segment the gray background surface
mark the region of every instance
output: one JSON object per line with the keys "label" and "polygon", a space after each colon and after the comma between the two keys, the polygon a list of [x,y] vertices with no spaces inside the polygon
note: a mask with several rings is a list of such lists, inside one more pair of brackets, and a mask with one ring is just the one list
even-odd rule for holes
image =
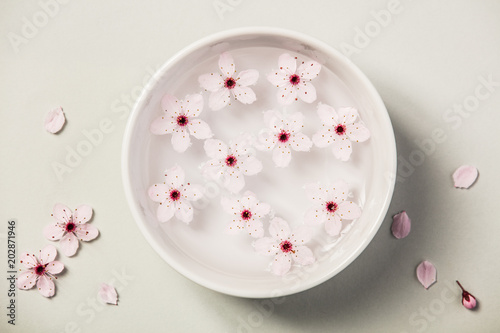
{"label": "gray background surface", "polygon": [[[0,332],[157,332],[498,332],[500,328],[500,248],[497,242],[500,229],[498,218],[498,126],[500,122],[500,1],[422,1],[400,0],[378,1],[219,0],[197,1],[7,1],[0,2],[0,233],[1,237]],[[208,34],[235,27],[264,25],[294,29],[322,40],[347,54],[370,78],[386,103],[394,126],[398,149],[399,171],[393,201],[380,231],[362,255],[338,276],[306,292],[276,300],[251,300],[226,296],[198,286],[166,265],[147,243],[132,220],[123,192],[120,161],[122,136],[131,107],[151,73],[177,51]],[[49,243],[42,235],[42,228],[51,221],[50,212],[57,201],[73,207],[88,202],[96,212],[92,223],[100,229],[101,237],[91,243],[84,243],[78,255],[70,259],[62,257],[68,271],[57,282],[57,296],[47,300],[34,290],[17,292],[16,327],[7,324],[6,241],[7,219],[16,219],[18,252],[39,249]],[[100,128],[103,121],[113,125],[91,151],[58,177],[53,163],[65,163],[68,152],[86,139],[85,134]],[[481,175],[471,190],[454,190],[451,175],[463,163],[477,166]],[[57,137],[44,131],[43,122],[46,112],[58,106],[63,106],[69,123]],[[391,215],[405,209],[413,220],[411,235],[399,241],[390,234]],[[426,291],[415,278],[415,268],[421,260],[431,260],[438,269],[438,282]],[[113,282],[120,294],[119,307],[103,306],[96,302],[96,292],[101,282]],[[479,310],[467,311],[460,303],[456,278],[479,299]]]}

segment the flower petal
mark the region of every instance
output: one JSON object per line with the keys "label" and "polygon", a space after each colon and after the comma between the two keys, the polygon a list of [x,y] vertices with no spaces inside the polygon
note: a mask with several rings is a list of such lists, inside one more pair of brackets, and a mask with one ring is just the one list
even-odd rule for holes
{"label": "flower petal", "polygon": [[363,124],[359,123],[353,123],[355,124],[350,124],[346,126],[346,133],[350,140],[352,141],[359,142],[363,142],[369,139],[370,135],[370,132]]}
{"label": "flower petal", "polygon": [[417,277],[421,284],[427,289],[433,284],[436,282],[436,276],[437,274],[436,269],[434,265],[428,261],[422,261],[418,266],[416,270]]}
{"label": "flower petal", "polygon": [[256,101],[256,96],[253,90],[249,87],[240,86],[236,86],[231,90],[235,99],[244,104],[251,104]]}
{"label": "flower petal", "polygon": [[163,203],[162,203],[158,206],[157,213],[157,219],[161,222],[166,222],[168,221],[174,216],[175,212],[175,206],[172,202],[167,201]]}
{"label": "flower petal", "polygon": [[237,193],[243,189],[245,182],[243,174],[238,170],[236,169],[229,169],[231,170],[227,170],[224,174],[224,176],[222,179],[224,185],[226,189],[233,193]]}
{"label": "flower petal", "polygon": [[202,198],[203,196],[203,192],[201,186],[188,183],[186,185],[185,183],[181,190],[182,194],[182,196],[188,200],[189,201],[196,201]]}
{"label": "flower petal", "polygon": [[277,217],[274,217],[269,223],[269,232],[272,237],[277,240],[281,242],[281,241],[286,239],[290,236],[291,232],[290,228],[287,222],[281,218]]}
{"label": "flower petal", "polygon": [[157,118],[151,123],[150,128],[150,132],[156,135],[161,135],[173,133],[174,131],[178,126],[176,121],[175,118],[166,115]]}
{"label": "flower petal", "polygon": [[286,125],[286,128],[292,133],[300,132],[302,130],[304,119],[304,115],[300,112],[296,112],[286,118],[281,117]]}
{"label": "flower petal", "polygon": [[50,240],[60,240],[63,235],[65,231],[65,227],[63,224],[57,223],[53,223],[48,225],[44,228],[43,233],[46,238]]}
{"label": "flower petal", "polygon": [[277,254],[279,249],[276,240],[270,237],[262,237],[264,238],[260,238],[253,242],[253,248],[254,246],[256,252],[260,254],[269,256],[271,255],[275,255]]}
{"label": "flower petal", "polygon": [[274,148],[272,158],[277,167],[287,167],[289,164],[291,160],[291,153],[290,148],[286,145],[278,145]]}
{"label": "flower petal", "polygon": [[312,146],[312,142],[311,139],[302,133],[297,133],[292,136],[290,146],[293,150],[298,151],[309,151]]}
{"label": "flower petal", "polygon": [[317,203],[322,204],[327,200],[328,196],[328,189],[322,186],[318,183],[307,183],[304,187],[305,193],[308,199],[313,202]]}
{"label": "flower petal", "polygon": [[310,83],[306,82],[301,82],[301,83],[297,85],[298,97],[303,101],[307,103],[311,103],[315,101],[317,97],[316,90],[314,86]]}
{"label": "flower petal", "polygon": [[118,297],[115,288],[105,283],[102,283],[98,292],[98,295],[102,301],[106,303],[111,304],[117,305],[117,301]]}
{"label": "flower petal", "polygon": [[75,208],[73,221],[76,223],[83,224],[91,220],[92,219],[93,211],[91,207],[87,205],[80,205],[76,209]]}
{"label": "flower petal", "polygon": [[243,220],[234,219],[229,223],[226,225],[225,230],[228,234],[233,234],[240,231],[245,229],[246,225]]}
{"label": "flower petal", "polygon": [[311,207],[306,211],[304,219],[306,225],[318,225],[326,221],[327,217],[327,213],[323,207],[314,206],[316,207]]}
{"label": "flower petal", "polygon": [[173,116],[173,115],[178,113],[180,109],[180,103],[178,99],[176,97],[169,94],[165,94],[162,98],[161,103],[161,108],[169,115]]}
{"label": "flower petal", "polygon": [[308,61],[302,64],[301,64],[297,70],[297,74],[301,77],[301,79],[309,80],[309,81],[317,77],[319,73],[321,70],[321,66],[318,62],[314,61]]}
{"label": "flower petal", "polygon": [[213,111],[219,110],[223,108],[229,104],[231,95],[228,89],[224,88],[221,89],[211,93],[209,97],[209,106]]}
{"label": "flower petal", "polygon": [[337,214],[339,215],[341,219],[353,220],[359,218],[361,215],[361,210],[359,206],[355,203],[351,201],[344,201],[339,204],[338,209],[336,213]]}
{"label": "flower petal", "polygon": [[162,202],[166,201],[169,196],[169,186],[168,186],[164,184],[153,184],[148,190],[148,195],[152,201],[163,203]]}
{"label": "flower petal", "polygon": [[338,109],[338,111],[339,123],[346,124],[346,125],[351,124],[353,124],[356,120],[358,116],[358,112],[356,108],[352,107],[342,107]]}
{"label": "flower petal", "polygon": [[52,261],[56,258],[57,254],[57,252],[56,248],[52,245],[48,245],[42,249],[39,253],[39,260],[41,264],[46,264]]}
{"label": "flower petal", "polygon": [[289,86],[290,85],[290,81],[289,76],[291,75],[287,75],[285,72],[278,70],[267,75],[267,80],[271,83],[277,87]]}
{"label": "flower petal", "polygon": [[467,189],[474,184],[478,176],[478,170],[474,166],[464,165],[460,167],[453,173],[454,186],[457,188],[463,188]]}
{"label": "flower petal", "polygon": [[208,124],[205,122],[199,119],[193,119],[189,121],[188,128],[191,135],[198,139],[205,139],[209,138],[213,136],[213,134]]}
{"label": "flower petal", "polygon": [[99,232],[97,228],[90,224],[83,224],[77,226],[74,232],[77,238],[82,241],[90,241],[96,238],[99,234]]}
{"label": "flower petal", "polygon": [[273,274],[280,276],[284,275],[290,270],[291,266],[291,259],[289,254],[286,254],[282,252],[276,255],[274,260],[271,266],[271,270]]}
{"label": "flower petal", "polygon": [[290,237],[291,241],[294,246],[300,246],[306,243],[311,239],[313,235],[313,231],[310,227],[306,226],[303,225],[295,229],[292,233]]}
{"label": "flower petal", "polygon": [[230,53],[226,52],[224,52],[220,55],[219,62],[219,68],[222,74],[226,77],[231,77],[234,75],[235,71],[235,66],[233,58]]}
{"label": "flower petal", "polygon": [[238,214],[241,209],[241,205],[240,201],[236,198],[230,198],[223,196],[221,199],[221,205],[224,211],[229,214],[234,214],[234,215]]}
{"label": "flower petal", "polygon": [[194,211],[191,205],[187,200],[181,200],[183,199],[179,200],[175,203],[175,214],[176,218],[183,222],[187,224],[193,220]]}
{"label": "flower petal", "polygon": [[55,286],[53,280],[52,282],[52,278],[46,275],[41,275],[43,276],[40,276],[37,282],[37,287],[42,296],[47,297],[52,297],[55,293]]}
{"label": "flower petal", "polygon": [[329,105],[321,103],[318,105],[317,112],[319,117],[324,125],[333,127],[337,125],[339,122],[337,113],[334,108]]}
{"label": "flower petal", "polygon": [[198,117],[202,111],[203,109],[204,103],[203,96],[200,94],[190,94],[192,95],[187,95],[183,101],[181,101],[181,113],[184,112],[184,114],[190,118],[189,121],[193,117]]}
{"label": "flower petal", "polygon": [[72,211],[67,206],[58,203],[54,206],[53,211],[53,216],[58,222],[65,223],[72,221]]}
{"label": "flower petal", "polygon": [[239,156],[238,165],[240,172],[245,175],[254,175],[262,171],[263,167],[262,162],[252,155],[249,155],[245,156]]}
{"label": "flower petal", "polygon": [[18,275],[17,280],[17,285],[19,289],[29,289],[36,285],[37,277],[39,277],[35,274],[33,270],[29,270],[22,272]]}
{"label": "flower petal", "polygon": [[259,218],[261,218],[270,213],[271,207],[268,203],[261,202],[257,202],[252,208],[251,212]]}
{"label": "flower petal", "polygon": [[335,135],[334,134],[333,139],[332,151],[335,157],[342,161],[348,161],[352,152],[352,144],[350,140],[349,140],[347,136],[341,136]]}
{"label": "flower petal", "polygon": [[69,257],[74,255],[76,252],[79,246],[79,242],[77,237],[71,232],[65,235],[60,241],[60,246],[61,250],[65,255]]}
{"label": "flower petal", "polygon": [[297,89],[290,84],[289,84],[278,89],[277,97],[278,101],[281,105],[288,105],[292,103],[297,99]]}
{"label": "flower petal", "polygon": [[224,79],[222,75],[221,74],[213,73],[210,73],[199,76],[198,81],[199,82],[201,87],[211,92],[217,91],[218,90],[224,88]]}
{"label": "flower petal", "polygon": [[220,140],[214,139],[209,139],[204,141],[204,148],[206,153],[209,158],[221,160],[226,158],[228,154],[228,148],[226,144]]}
{"label": "flower petal", "polygon": [[339,203],[342,201],[346,200],[349,195],[349,185],[343,180],[339,180],[334,182],[333,182],[328,192],[328,197],[329,199],[335,201],[333,202]]}
{"label": "flower petal", "polygon": [[250,219],[246,224],[246,230],[248,231],[249,235],[255,238],[260,238],[264,236],[264,230],[262,221],[258,220]]}
{"label": "flower petal", "polygon": [[253,69],[248,69],[250,70],[245,70],[240,72],[236,79],[237,84],[244,87],[251,85],[254,85],[257,81],[259,77],[259,73],[258,71]]}
{"label": "flower petal", "polygon": [[304,246],[299,246],[294,248],[295,250],[294,249],[295,252],[291,255],[294,261],[298,264],[305,266],[305,265],[309,265],[315,262],[315,258],[313,252],[308,247]]}
{"label": "flower petal", "polygon": [[410,232],[411,228],[411,220],[408,216],[405,210],[393,216],[393,222],[391,228],[391,230],[393,234],[397,239],[401,239],[407,237]]}
{"label": "flower petal", "polygon": [[59,274],[64,268],[64,264],[58,261],[52,261],[47,264],[46,269],[48,273],[55,275],[55,274]]}
{"label": "flower petal", "polygon": [[335,214],[326,219],[325,224],[325,229],[328,234],[332,236],[338,236],[340,233],[342,226],[341,220],[339,216]]}
{"label": "flower petal", "polygon": [[326,147],[330,145],[334,142],[334,137],[336,134],[329,128],[327,129],[323,129],[313,135],[312,140],[313,142],[317,147],[322,148]]}
{"label": "flower petal", "polygon": [[185,180],[185,172],[180,166],[176,165],[171,168],[165,170],[165,178],[166,184],[170,185],[175,188],[179,188],[180,187],[184,184]]}
{"label": "flower petal", "polygon": [[182,129],[184,130],[179,130],[172,133],[171,143],[175,151],[179,152],[183,152],[187,150],[187,149],[191,144],[191,142],[189,134],[186,130]]}
{"label": "flower petal", "polygon": [[54,134],[59,132],[61,130],[65,123],[65,116],[63,111],[61,107],[59,107],[47,113],[45,120],[45,129],[49,132]]}
{"label": "flower petal", "polygon": [[260,132],[258,136],[259,143],[256,146],[256,148],[263,151],[267,151],[272,149],[274,148],[277,141],[277,137],[271,130],[266,128],[261,131]]}
{"label": "flower petal", "polygon": [[278,64],[280,68],[280,70],[284,71],[289,75],[295,74],[296,72],[296,58],[287,53],[281,54],[278,60]]}
{"label": "flower petal", "polygon": [[23,252],[20,257],[20,263],[21,263],[27,268],[33,268],[37,266],[38,264],[38,260],[34,254],[26,252]]}

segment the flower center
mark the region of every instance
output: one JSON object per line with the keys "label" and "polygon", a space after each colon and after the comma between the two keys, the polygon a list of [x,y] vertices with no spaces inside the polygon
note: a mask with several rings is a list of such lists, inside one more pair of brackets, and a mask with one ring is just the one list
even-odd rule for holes
{"label": "flower center", "polygon": [[249,210],[246,210],[242,211],[241,215],[242,219],[246,221],[247,220],[251,219],[252,215],[252,214]]}
{"label": "flower center", "polygon": [[73,232],[75,230],[76,226],[73,222],[68,222],[66,225],[66,232]]}
{"label": "flower center", "polygon": [[290,76],[289,80],[292,85],[296,85],[300,83],[300,76],[296,74],[294,74]]}
{"label": "flower center", "polygon": [[286,253],[290,252],[294,252],[293,250],[293,246],[291,242],[287,240],[280,242],[280,247],[282,251],[282,252]]}
{"label": "flower center", "polygon": [[228,78],[226,79],[224,84],[227,89],[233,89],[236,85],[236,81],[232,78]]}
{"label": "flower center", "polygon": [[339,124],[335,127],[335,131],[337,135],[341,135],[345,134],[346,129],[345,125],[341,124]]}
{"label": "flower center", "polygon": [[170,197],[172,201],[176,201],[180,199],[180,192],[177,190],[175,189],[170,192]]}
{"label": "flower center", "polygon": [[336,210],[337,212],[338,207],[337,203],[336,203],[332,201],[326,203],[326,209],[328,212],[333,214]]}
{"label": "flower center", "polygon": [[283,143],[285,143],[289,140],[290,134],[287,132],[283,130],[278,134],[278,140]]}
{"label": "flower center", "polygon": [[188,119],[185,115],[181,115],[177,117],[177,124],[182,127],[188,124]]}
{"label": "flower center", "polygon": [[232,167],[236,165],[237,161],[237,160],[233,155],[229,155],[229,157],[228,155],[225,161],[227,166]]}
{"label": "flower center", "polygon": [[36,275],[40,275],[38,276],[44,275],[46,269],[46,265],[38,264],[35,268],[34,270]]}

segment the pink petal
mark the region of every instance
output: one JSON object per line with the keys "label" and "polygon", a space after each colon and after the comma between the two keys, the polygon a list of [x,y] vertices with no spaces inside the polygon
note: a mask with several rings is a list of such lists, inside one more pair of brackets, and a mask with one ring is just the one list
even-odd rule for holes
{"label": "pink petal", "polygon": [[182,129],[184,130],[179,130],[173,133],[172,135],[171,142],[173,147],[175,151],[180,152],[185,152],[187,149],[191,144],[191,142],[189,134],[186,130]]}
{"label": "pink petal", "polygon": [[171,116],[178,113],[180,109],[180,103],[178,99],[174,96],[167,94],[165,94],[162,99],[161,102],[161,106],[163,110],[168,114],[166,115],[171,115]]}
{"label": "pink petal", "polygon": [[48,113],[45,119],[45,128],[48,132],[53,133],[57,133],[61,130],[65,123],[65,116],[63,111],[61,107],[58,107]]}
{"label": "pink petal", "polygon": [[427,261],[422,261],[418,266],[416,270],[417,277],[421,284],[427,289],[433,284],[436,282],[436,276],[437,274],[435,266],[431,263]]}
{"label": "pink petal", "polygon": [[460,167],[453,173],[454,185],[457,188],[463,188],[468,189],[476,180],[478,176],[478,171],[475,167],[467,165],[464,165]]}
{"label": "pink petal", "polygon": [[294,247],[294,251],[296,252],[291,255],[293,259],[297,264],[304,265],[309,265],[315,262],[315,258],[312,251],[308,247],[304,246],[297,246],[299,247]]}
{"label": "pink petal", "polygon": [[263,168],[262,162],[258,160],[255,156],[251,155],[247,156],[240,156],[239,161],[239,170],[245,175],[254,175],[259,173]]}
{"label": "pink petal", "polygon": [[220,55],[219,62],[219,68],[222,74],[226,77],[231,77],[234,75],[235,71],[235,66],[233,58],[230,53],[226,52],[225,52]]}
{"label": "pink petal", "polygon": [[258,200],[257,199],[253,193],[249,191],[245,191],[244,195],[239,201],[244,209],[249,209],[253,214],[253,209],[256,204],[258,204]]}
{"label": "pink petal", "polygon": [[303,82],[298,85],[297,84],[298,97],[303,101],[307,103],[311,103],[315,101],[317,97],[316,90],[314,86],[310,83],[306,82]]}
{"label": "pink petal", "polygon": [[321,120],[324,125],[333,127],[337,125],[339,123],[338,118],[338,116],[334,108],[326,104],[320,104],[318,105],[317,112]]}
{"label": "pink petal", "polygon": [[397,214],[393,216],[393,224],[392,222],[391,230],[393,234],[397,239],[401,239],[407,237],[410,232],[411,228],[411,219],[410,219],[405,211],[402,212]]}
{"label": "pink petal", "polygon": [[210,73],[199,76],[198,81],[199,82],[201,87],[211,92],[217,91],[218,90],[224,88],[224,80],[222,75],[214,73]]}
{"label": "pink petal", "polygon": [[164,184],[153,184],[148,190],[148,195],[150,199],[156,202],[162,202],[166,201],[169,196],[169,186],[168,186]]}
{"label": "pink petal", "polygon": [[277,240],[280,241],[287,239],[290,236],[291,232],[290,228],[287,222],[281,218],[277,217],[274,217],[269,223],[269,232],[272,237]]}
{"label": "pink petal", "polygon": [[53,274],[53,275],[58,274],[64,269],[64,265],[61,262],[57,261],[52,261],[51,263],[50,261],[46,267],[46,271],[47,269],[48,273]]}
{"label": "pink petal", "polygon": [[321,70],[321,66],[318,62],[314,61],[308,61],[302,64],[301,64],[297,70],[297,72],[301,78],[301,79],[310,80],[316,78]]}
{"label": "pink petal", "polygon": [[56,204],[53,209],[53,216],[58,222],[65,223],[72,221],[72,211],[66,206],[62,204]]}
{"label": "pink petal", "polygon": [[162,203],[158,206],[157,213],[157,219],[161,222],[166,222],[168,221],[174,216],[175,212],[175,206],[172,202],[167,201],[163,203]]}
{"label": "pink petal", "polygon": [[334,141],[332,147],[332,151],[335,157],[340,160],[346,162],[344,161],[348,161],[352,152],[352,144],[350,140],[349,140],[347,136],[343,136],[341,137],[337,135],[334,135],[333,138]]}
{"label": "pink petal", "polygon": [[181,101],[181,113],[184,112],[184,114],[190,118],[194,117],[198,117],[202,111],[203,110],[204,102],[203,98],[201,94],[190,94],[192,95],[187,95],[183,101]]}
{"label": "pink petal", "polygon": [[75,223],[83,224],[91,220],[92,219],[93,211],[91,207],[87,205],[80,205],[75,209],[74,214],[74,219],[73,219]]}
{"label": "pink petal", "polygon": [[38,260],[34,254],[26,252],[23,252],[20,257],[20,263],[21,263],[27,268],[33,268],[37,266],[38,264]]}
{"label": "pink petal", "polygon": [[48,225],[44,228],[43,233],[46,238],[50,240],[60,240],[63,235],[65,231],[65,226],[62,224],[57,223],[53,223]]}
{"label": "pink petal", "polygon": [[308,242],[312,238],[313,234],[313,232],[311,228],[307,226],[300,226],[291,233],[290,240],[293,245],[299,246],[304,244]]}
{"label": "pink petal", "polygon": [[252,144],[253,143],[252,138],[249,134],[243,134],[238,136],[231,141],[229,146],[229,150],[236,156],[243,155],[247,155],[249,150],[249,148]]}
{"label": "pink petal", "polygon": [[174,131],[178,126],[176,121],[175,118],[167,116],[157,117],[151,124],[150,127],[150,132],[156,135],[161,135],[173,133]]}
{"label": "pink petal", "polygon": [[236,169],[231,169],[224,173],[224,176],[222,180],[225,187],[227,189],[232,193],[237,193],[243,189],[245,182],[243,174],[238,170]]}
{"label": "pink petal", "polygon": [[274,148],[272,158],[277,167],[287,167],[289,164],[291,160],[291,153],[290,148],[286,145],[278,145],[278,146]]}
{"label": "pink petal", "polygon": [[250,85],[254,85],[257,81],[259,77],[259,73],[257,70],[249,69],[250,70],[245,70],[240,72],[236,79],[237,84],[245,87]]}
{"label": "pink petal", "polygon": [[307,197],[310,201],[322,204],[327,199],[328,195],[328,190],[320,185],[319,183],[307,183],[304,187],[305,193]]}
{"label": "pink petal", "polygon": [[176,218],[183,222],[187,224],[191,222],[193,219],[194,212],[192,206],[187,200],[181,200],[183,199],[179,200],[175,203],[175,214]]}
{"label": "pink petal", "polygon": [[212,110],[216,111],[221,109],[228,105],[229,104],[231,95],[228,89],[224,88],[221,89],[211,93],[209,99],[209,106]]}
{"label": "pink petal", "polygon": [[259,133],[258,138],[259,142],[256,146],[256,148],[262,151],[268,151],[274,148],[277,141],[276,134],[274,133],[269,129],[264,129]]}
{"label": "pink petal", "polygon": [[296,133],[301,131],[303,126],[304,116],[301,112],[295,112],[295,113],[291,115],[286,119],[282,118],[284,123],[286,124],[286,128],[292,133]]}
{"label": "pink petal", "polygon": [[179,188],[180,187],[184,184],[185,180],[185,172],[180,166],[176,165],[171,168],[165,170],[165,178],[166,184],[170,185],[175,188]]}
{"label": "pink petal", "polygon": [[281,252],[276,255],[274,260],[271,266],[271,270],[273,274],[280,276],[284,275],[290,270],[291,266],[291,259],[289,254],[286,254],[282,252]]}
{"label": "pink petal", "polygon": [[340,218],[336,213],[333,217],[329,217],[325,222],[325,229],[328,234],[332,236],[337,236],[339,235],[341,231],[342,223]]}
{"label": "pink petal", "polygon": [[363,124],[359,123],[353,123],[355,124],[350,124],[346,126],[346,133],[350,140],[352,141],[359,142],[363,142],[369,139],[370,135],[370,132]]}
{"label": "pink petal", "polygon": [[118,297],[115,288],[105,283],[102,283],[98,292],[98,295],[102,301],[106,303],[111,304],[117,305],[117,301]]}
{"label": "pink petal", "polygon": [[283,72],[278,70],[267,75],[267,80],[271,83],[277,87],[284,87],[282,86],[290,85],[289,77],[290,76]]}
{"label": "pink petal", "polygon": [[359,218],[361,215],[361,210],[359,206],[355,203],[350,201],[344,201],[339,204],[337,213],[340,217],[341,219],[352,220]]}
{"label": "pink petal", "polygon": [[235,233],[245,229],[246,226],[243,220],[237,220],[235,219],[226,225],[225,230],[228,234],[235,234]]}
{"label": "pink petal", "polygon": [[287,53],[281,54],[278,60],[278,64],[280,68],[280,70],[284,71],[289,75],[295,74],[296,72],[296,58]]}
{"label": "pink petal", "polygon": [[347,199],[349,194],[349,185],[343,180],[339,180],[334,182],[331,186],[329,190],[329,196],[328,194],[329,199],[334,201],[338,203]]}
{"label": "pink petal", "polygon": [[37,287],[42,296],[46,297],[50,297],[54,296],[55,292],[55,287],[54,283],[51,278],[46,275],[41,275],[43,276],[40,276],[37,282]]}
{"label": "pink petal", "polygon": [[260,254],[270,256],[270,255],[274,255],[278,253],[278,246],[276,240],[270,237],[264,237],[258,239],[252,244],[256,251]]}
{"label": "pink petal", "polygon": [[278,101],[281,105],[288,105],[294,102],[297,98],[297,89],[290,84],[287,85],[282,87],[278,89],[277,97]]}
{"label": "pink petal", "polygon": [[90,241],[96,238],[99,234],[99,232],[97,228],[89,224],[84,224],[77,226],[77,227],[74,232],[77,238],[82,241]]}
{"label": "pink petal", "polygon": [[271,207],[269,204],[261,202],[257,202],[252,208],[252,213],[260,218],[264,217],[266,215],[270,213]]}
{"label": "pink petal", "polygon": [[251,104],[256,101],[256,96],[254,92],[250,87],[236,86],[231,90],[235,99],[244,104]]}
{"label": "pink petal", "polygon": [[38,276],[35,274],[33,270],[29,270],[27,271],[21,272],[18,276],[17,281],[17,285],[19,289],[29,289],[33,287],[36,283],[37,279]]}
{"label": "pink petal", "polygon": [[337,135],[330,129],[323,129],[313,135],[312,140],[315,145],[320,148],[322,148],[326,147],[330,145],[334,142],[334,135]]}
{"label": "pink petal", "polygon": [[228,148],[226,144],[220,140],[214,139],[209,139],[204,142],[204,148],[206,153],[210,158],[215,159],[221,160],[226,158],[228,154]]}
{"label": "pink petal", "polygon": [[229,214],[233,214],[235,215],[239,213],[241,206],[241,205],[240,201],[236,198],[221,197],[221,205],[224,211]]}
{"label": "pink petal", "polygon": [[55,247],[52,245],[48,245],[42,249],[39,253],[39,260],[41,264],[46,264],[50,262],[54,261],[57,255],[57,251]]}
{"label": "pink petal", "polygon": [[249,235],[255,238],[260,238],[264,236],[264,230],[262,221],[250,219],[246,224],[246,230],[248,231]]}
{"label": "pink petal", "polygon": [[213,134],[208,124],[205,122],[201,120],[197,119],[191,119],[193,120],[189,120],[188,128],[191,135],[198,139],[207,139],[213,136]]}
{"label": "pink petal", "polygon": [[357,118],[358,114],[358,110],[352,107],[342,107],[338,109],[338,111],[339,123],[348,124],[353,124]]}
{"label": "pink petal", "polygon": [[202,188],[198,185],[194,185],[187,183],[189,184],[184,184],[183,188],[182,189],[182,194],[187,200],[192,201],[196,201],[202,198],[203,196]]}
{"label": "pink petal", "polygon": [[307,225],[318,225],[322,223],[326,220],[327,216],[325,211],[322,206],[321,208],[315,207],[311,207],[306,211],[304,220]]}
{"label": "pink petal", "polygon": [[65,255],[69,257],[74,255],[76,252],[79,246],[79,242],[76,236],[71,232],[65,235],[60,241],[60,246],[61,250]]}
{"label": "pink petal", "polygon": [[296,133],[296,134],[292,136],[290,146],[293,150],[298,151],[309,151],[312,146],[312,142],[311,139],[302,133]]}

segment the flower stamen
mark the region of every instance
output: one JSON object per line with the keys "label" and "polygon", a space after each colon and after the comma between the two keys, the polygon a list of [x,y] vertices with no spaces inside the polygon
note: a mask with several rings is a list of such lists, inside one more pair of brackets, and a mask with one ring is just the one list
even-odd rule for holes
{"label": "flower stamen", "polygon": [[289,82],[294,86],[299,84],[301,80],[299,75],[295,74],[294,74],[289,77]]}
{"label": "flower stamen", "polygon": [[285,240],[280,243],[280,249],[281,249],[283,253],[288,253],[290,252],[295,253],[295,251],[293,249],[293,245],[290,241],[286,240]]}
{"label": "flower stamen", "polygon": [[176,120],[178,125],[182,127],[186,126],[188,123],[189,122],[187,117],[184,115],[179,115]]}
{"label": "flower stamen", "polygon": [[225,162],[227,166],[232,167],[234,167],[236,165],[237,161],[236,157],[232,155],[228,155],[226,158]]}
{"label": "flower stamen", "polygon": [[180,199],[181,196],[179,191],[175,189],[170,192],[170,198],[172,201],[176,201]]}
{"label": "flower stamen", "polygon": [[243,220],[247,221],[247,220],[251,219],[252,215],[252,213],[247,209],[245,209],[245,210],[241,212],[241,216]]}
{"label": "flower stamen", "polygon": [[236,86],[236,82],[235,79],[234,79],[230,77],[225,80],[224,86],[228,89],[232,89]]}
{"label": "flower stamen", "polygon": [[290,133],[289,133],[284,130],[282,130],[278,135],[278,140],[283,143],[285,143],[289,140],[290,136]]}
{"label": "flower stamen", "polygon": [[325,206],[327,211],[332,214],[336,212],[338,208],[338,204],[332,201],[328,201]]}
{"label": "flower stamen", "polygon": [[335,126],[335,130],[334,128],[336,134],[342,136],[340,135],[344,135],[346,132],[346,126],[343,124],[337,124],[339,125]]}

